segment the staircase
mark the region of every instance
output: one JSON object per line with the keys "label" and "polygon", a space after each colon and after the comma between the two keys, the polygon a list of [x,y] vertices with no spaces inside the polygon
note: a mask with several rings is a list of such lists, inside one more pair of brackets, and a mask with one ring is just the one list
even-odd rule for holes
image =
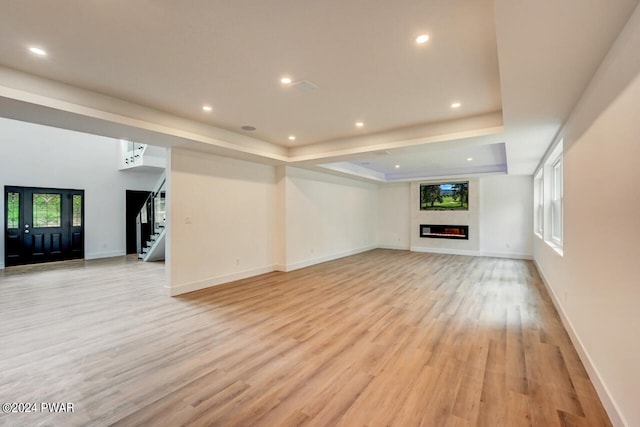
{"label": "staircase", "polygon": [[149,196],[138,214],[137,222],[137,238],[139,251],[138,258],[143,261],[152,261],[163,260],[165,257],[165,231],[166,213],[165,207],[166,191],[165,192],[166,179],[164,173],[160,179],[158,184],[154,190]]}

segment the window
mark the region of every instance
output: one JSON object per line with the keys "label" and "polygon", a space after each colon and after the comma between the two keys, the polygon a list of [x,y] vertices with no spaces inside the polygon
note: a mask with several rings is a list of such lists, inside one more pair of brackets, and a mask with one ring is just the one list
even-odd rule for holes
{"label": "window", "polygon": [[551,208],[551,222],[552,230],[551,237],[557,244],[562,244],[563,224],[563,168],[562,157],[560,156],[553,164],[553,172]]}
{"label": "window", "polygon": [[563,255],[563,242],[564,238],[563,225],[563,140],[561,139],[550,151],[537,173],[534,176],[534,231],[537,236],[541,238],[559,254]]}
{"label": "window", "polygon": [[73,195],[72,200],[72,226],[77,227],[82,226],[82,195]]}
{"label": "window", "polygon": [[535,208],[534,217],[534,231],[539,237],[543,237],[544,211],[544,189],[543,174],[541,169],[535,176],[534,181],[534,210]]}
{"label": "window", "polygon": [[19,193],[9,192],[7,195],[7,229],[19,229],[19,217],[20,195]]}
{"label": "window", "polygon": [[33,193],[33,227],[61,227],[61,198],[60,194],[55,194]]}

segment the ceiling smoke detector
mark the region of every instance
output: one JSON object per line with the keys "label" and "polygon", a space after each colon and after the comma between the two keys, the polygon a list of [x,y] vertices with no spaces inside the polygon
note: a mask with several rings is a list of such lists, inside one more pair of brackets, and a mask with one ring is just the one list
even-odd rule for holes
{"label": "ceiling smoke detector", "polygon": [[241,126],[241,129],[247,131],[255,131],[256,129],[256,127],[249,125],[245,125]]}

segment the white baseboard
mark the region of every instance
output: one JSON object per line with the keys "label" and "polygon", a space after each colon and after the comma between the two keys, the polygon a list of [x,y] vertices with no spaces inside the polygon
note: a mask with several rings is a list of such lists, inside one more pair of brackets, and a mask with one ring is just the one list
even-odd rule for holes
{"label": "white baseboard", "polygon": [[548,292],[566,330],[574,346],[603,405],[613,425],[623,427],[628,425],[618,406],[617,406],[588,353],[563,308],[558,297],[551,287],[547,278],[536,260],[534,258],[534,264]]}
{"label": "white baseboard", "polygon": [[125,256],[127,251],[123,250],[117,250],[119,251],[97,252],[89,253],[85,253],[85,259],[88,260],[104,258],[107,258],[121,256]]}
{"label": "white baseboard", "polygon": [[372,246],[368,246],[337,253],[302,261],[284,266],[278,265],[278,271],[282,271],[289,272],[321,263],[334,260],[356,254],[376,249],[379,246],[375,245],[370,245]]}
{"label": "white baseboard", "polygon": [[464,250],[444,248],[435,248],[416,246],[411,246],[410,250],[413,252],[430,253],[455,255],[478,256],[482,255],[477,251]]}
{"label": "white baseboard", "polygon": [[491,252],[486,252],[484,251],[479,253],[481,257],[482,256],[489,257],[503,258],[512,259],[533,260],[533,256],[530,254],[513,253]]}
{"label": "white baseboard", "polygon": [[165,295],[174,296],[207,288],[238,280],[244,279],[262,274],[268,273],[274,271],[273,265],[268,267],[265,267],[226,275],[218,276],[192,282],[185,283],[172,286],[165,286]]}
{"label": "white baseboard", "polygon": [[378,245],[377,248],[382,249],[398,250],[402,250],[409,251],[411,248],[409,246],[399,245]]}
{"label": "white baseboard", "polygon": [[409,249],[414,252],[444,254],[455,255],[474,256],[491,257],[513,259],[533,260],[533,256],[528,254],[511,253],[491,252],[475,251],[444,248],[433,248],[413,246]]}

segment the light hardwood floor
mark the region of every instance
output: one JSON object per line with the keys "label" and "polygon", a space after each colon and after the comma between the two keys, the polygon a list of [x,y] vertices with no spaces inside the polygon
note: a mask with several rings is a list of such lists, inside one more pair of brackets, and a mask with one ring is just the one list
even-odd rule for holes
{"label": "light hardwood floor", "polygon": [[609,426],[608,418],[531,261],[376,250],[289,273],[271,273],[174,298],[163,296],[164,272],[163,264],[138,262],[130,258],[59,263],[48,266],[15,267],[0,273],[0,402],[73,402],[74,414],[0,414],[1,425],[250,426],[531,426]]}

